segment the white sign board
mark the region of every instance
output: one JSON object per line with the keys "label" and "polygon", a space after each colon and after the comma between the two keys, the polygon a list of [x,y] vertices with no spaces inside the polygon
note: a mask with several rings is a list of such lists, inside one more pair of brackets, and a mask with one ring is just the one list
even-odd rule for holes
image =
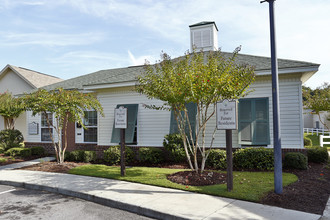
{"label": "white sign board", "polygon": [[39,130],[38,123],[34,122],[30,123],[28,125],[28,131],[29,135],[37,135]]}
{"label": "white sign board", "polygon": [[237,101],[235,100],[231,101],[227,100],[223,100],[223,101],[217,103],[217,129],[220,130],[236,130],[237,128]]}
{"label": "white sign board", "polygon": [[121,106],[117,109],[115,109],[115,128],[117,128],[126,129],[127,127],[127,108],[125,108],[122,106]]}

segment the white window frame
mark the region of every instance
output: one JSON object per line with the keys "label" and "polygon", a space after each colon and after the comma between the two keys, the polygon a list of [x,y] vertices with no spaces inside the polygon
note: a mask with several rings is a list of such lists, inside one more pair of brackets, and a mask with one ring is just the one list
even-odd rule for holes
{"label": "white window frame", "polygon": [[[42,140],[43,135],[42,134],[43,129],[47,129],[47,131],[48,133],[50,128],[51,129],[53,138],[54,138],[54,131],[53,127],[48,128],[47,120],[45,125],[43,125],[43,116],[45,113],[41,113],[40,116],[40,138],[41,142],[48,143],[52,142],[51,137],[50,140]],[[51,116],[49,119],[53,122],[54,121],[53,114],[54,113],[48,112],[46,113]]]}
{"label": "white window frame", "polygon": [[84,113],[87,112],[96,112],[96,125],[88,125],[86,122],[85,117],[83,120],[84,125],[87,129],[90,128],[96,128],[96,142],[86,141],[85,140],[85,134],[86,130],[85,129],[81,129],[84,131],[82,132],[83,136],[82,139],[83,143],[90,143],[94,144],[97,143],[98,139],[98,115],[97,111],[91,110],[86,110],[88,111],[84,111]]}

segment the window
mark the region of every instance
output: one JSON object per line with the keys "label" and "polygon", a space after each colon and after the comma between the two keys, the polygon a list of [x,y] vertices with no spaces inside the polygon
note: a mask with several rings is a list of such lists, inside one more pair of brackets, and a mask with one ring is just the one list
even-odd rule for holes
{"label": "window", "polygon": [[269,130],[269,117],[268,98],[253,98],[249,99],[239,99],[239,114],[238,118],[239,126],[239,144],[246,145],[267,145],[270,143]]}
{"label": "window", "polygon": [[[122,105],[117,105],[116,109],[117,108],[121,107],[119,106],[124,106],[124,108],[127,108],[127,129],[125,129],[125,143],[130,144],[137,144],[137,118],[138,108],[138,104],[120,104]],[[120,129],[116,128],[115,127],[113,123],[113,127],[112,134],[111,143],[120,143]]]}
{"label": "window", "polygon": [[53,125],[53,114],[51,113],[42,113],[41,116],[41,141],[43,141],[47,142],[52,141],[51,136],[50,134],[53,133],[53,128],[48,128],[47,117],[51,125],[52,123]]}
{"label": "window", "polygon": [[83,122],[86,128],[85,130],[84,128],[84,142],[88,142],[92,143],[93,142],[97,142],[97,112],[95,111],[85,111],[84,114],[84,118]]}
{"label": "window", "polygon": [[[195,103],[187,103],[186,106],[188,112],[188,116],[189,120],[193,135],[193,139],[195,139],[196,120],[197,108],[197,104]],[[179,133],[177,122],[174,116],[174,112],[172,110],[171,112],[170,130],[169,133],[171,134],[175,133]],[[187,123],[186,126],[186,134],[189,133],[189,128]]]}

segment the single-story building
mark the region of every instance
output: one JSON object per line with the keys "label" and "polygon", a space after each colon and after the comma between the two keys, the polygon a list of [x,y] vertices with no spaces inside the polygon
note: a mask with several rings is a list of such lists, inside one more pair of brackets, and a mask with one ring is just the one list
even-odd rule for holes
{"label": "single-story building", "polygon": [[[62,79],[24,68],[11,65],[7,64],[0,72],[0,93],[10,92],[13,96],[20,94],[27,93],[35,89],[42,87],[62,81]],[[27,135],[27,127],[26,114],[24,113],[17,119],[15,124],[15,128],[21,131],[24,137],[28,136]],[[3,116],[0,116],[0,130],[3,130],[5,128]]]}
{"label": "single-story building", "polygon": [[[85,124],[88,130],[84,130],[77,124],[70,125],[69,150],[80,149],[92,149],[100,151],[111,145],[119,145],[119,132],[114,127],[114,109],[122,105],[128,108],[128,128],[126,132],[126,144],[138,147],[161,147],[165,135],[170,133],[173,123],[170,111],[162,110],[153,110],[144,107],[149,104],[162,105],[162,100],[151,100],[135,91],[136,77],[144,71],[144,66],[129,66],[131,67],[102,70],[60,82],[44,87],[49,90],[61,87],[65,89],[77,89],[84,92],[91,92],[95,93],[103,107],[105,116],[101,117],[98,113],[92,111],[86,112]],[[249,146],[256,146],[273,147],[273,126],[271,72],[271,59],[267,57],[239,54],[236,61],[241,64],[248,64],[255,67],[256,80],[250,87],[251,93],[239,100],[239,129],[233,132],[233,147],[237,148]],[[303,149],[303,127],[302,84],[318,71],[319,65],[314,63],[283,59],[278,59],[279,77],[280,122],[281,126],[282,148],[295,151]],[[218,28],[214,22],[201,22],[190,26],[191,46],[205,51],[217,49],[217,42]],[[28,132],[26,139],[26,146],[44,145],[51,150],[50,140],[42,115],[32,117],[28,111],[27,116],[27,125],[34,124],[40,125],[38,132]],[[225,132],[218,130],[213,144],[215,148],[225,148]],[[216,124],[215,116],[209,123],[207,129],[207,141],[211,140],[211,134]],[[225,56],[231,57],[231,53],[223,52]]]}

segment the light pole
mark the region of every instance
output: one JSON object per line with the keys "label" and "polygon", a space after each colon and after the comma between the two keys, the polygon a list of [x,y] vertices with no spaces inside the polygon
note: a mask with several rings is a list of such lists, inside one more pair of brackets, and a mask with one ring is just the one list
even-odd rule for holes
{"label": "light pole", "polygon": [[283,189],[282,182],[282,157],[281,144],[280,121],[280,114],[279,97],[278,74],[278,67],[276,49],[275,31],[274,10],[274,0],[265,0],[260,3],[267,2],[269,3],[270,29],[271,56],[271,60],[272,82],[272,93],[273,115],[273,129],[274,151],[274,186],[276,194],[282,194]]}

